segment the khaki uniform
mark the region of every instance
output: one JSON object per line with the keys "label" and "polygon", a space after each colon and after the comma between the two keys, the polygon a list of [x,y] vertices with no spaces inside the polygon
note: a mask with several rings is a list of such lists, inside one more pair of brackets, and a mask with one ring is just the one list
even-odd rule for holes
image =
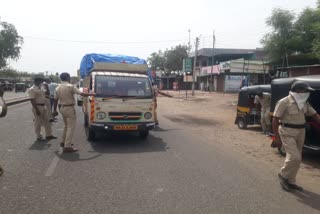
{"label": "khaki uniform", "polygon": [[47,109],[48,118],[49,120],[53,118],[52,116],[52,112],[50,102],[50,95],[47,95],[48,92],[46,88],[44,87],[41,88],[41,89],[45,94],[45,99],[46,97],[45,101],[45,105]]}
{"label": "khaki uniform", "polygon": [[37,138],[40,138],[41,136],[41,127],[42,125],[45,129],[45,131],[46,137],[51,136],[52,136],[52,131],[51,127],[49,123],[47,108],[45,105],[46,100],[44,92],[38,86],[34,85],[28,90],[28,91],[30,98],[35,100],[35,101],[40,112],[40,115],[37,115],[35,110],[36,109],[32,108],[32,111],[34,115],[34,127]]}
{"label": "khaki uniform", "polygon": [[64,147],[67,148],[71,148],[72,146],[72,140],[76,123],[76,119],[75,100],[74,95],[77,94],[81,94],[81,92],[71,84],[67,82],[62,82],[62,84],[57,87],[56,90],[55,99],[61,100],[60,101],[60,112],[62,115],[64,122],[65,125],[62,139],[62,143],[64,143]]}
{"label": "khaki uniform", "polygon": [[268,93],[263,93],[263,97],[261,99],[257,94],[255,97],[254,103],[256,104],[260,104],[261,106],[261,117],[260,121],[261,123],[262,129],[264,132],[269,131],[271,124],[271,119],[269,114],[270,110],[271,100],[271,95]]}
{"label": "khaki uniform", "polygon": [[[284,165],[281,169],[280,173],[284,178],[288,179],[289,183],[295,184],[296,180],[296,176],[299,169],[302,157],[302,149],[304,144],[305,138],[305,128],[290,128],[279,125],[279,134],[284,147],[286,151],[286,159]],[[300,110],[294,98],[290,95],[289,95],[278,102],[274,112],[274,116],[280,118],[280,122],[282,123],[298,125],[304,125],[306,121],[304,116],[311,116],[317,113],[311,106],[307,101],[304,108]]]}

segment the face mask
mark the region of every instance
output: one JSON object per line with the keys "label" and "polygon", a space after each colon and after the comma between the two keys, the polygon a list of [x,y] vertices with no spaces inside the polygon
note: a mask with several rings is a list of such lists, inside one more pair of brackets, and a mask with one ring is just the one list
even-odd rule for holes
{"label": "face mask", "polygon": [[302,110],[306,102],[310,95],[310,92],[302,93],[290,92],[290,95],[293,96],[298,105],[299,109]]}

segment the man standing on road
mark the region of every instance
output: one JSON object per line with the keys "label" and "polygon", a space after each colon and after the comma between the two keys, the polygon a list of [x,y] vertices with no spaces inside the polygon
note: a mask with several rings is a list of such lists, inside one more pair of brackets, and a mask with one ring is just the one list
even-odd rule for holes
{"label": "man standing on road", "polygon": [[46,100],[45,95],[45,94],[41,89],[41,85],[43,82],[43,78],[39,77],[35,77],[34,80],[34,84],[28,91],[30,98],[32,106],[32,111],[34,115],[34,127],[36,135],[38,141],[42,140],[41,129],[42,125],[45,128],[46,140],[56,139],[57,137],[52,136],[52,130],[49,122],[48,115],[47,111],[48,111],[45,105]]}
{"label": "man standing on road", "polygon": [[[4,92],[2,88],[0,86],[0,117],[2,117],[6,116],[7,112],[7,107],[5,102],[3,98]],[[2,175],[4,171],[1,165],[0,166],[0,176]]]}
{"label": "man standing on road", "polygon": [[50,83],[48,85],[50,96],[50,102],[51,112],[53,112],[54,101],[54,97],[56,88],[58,85],[58,84],[54,82],[50,79]]}
{"label": "man standing on road", "polygon": [[43,83],[43,90],[45,94],[45,105],[47,109],[47,111],[49,122],[54,122],[52,114],[52,111],[50,103],[50,96],[49,85],[51,82],[51,81],[48,77]]}
{"label": "man standing on road", "polygon": [[302,187],[296,185],[296,178],[300,165],[302,157],[302,150],[305,139],[305,122],[306,124],[305,116],[310,116],[318,123],[320,123],[320,117],[307,101],[311,91],[314,91],[306,81],[295,81],[292,85],[289,95],[278,102],[275,108],[273,120],[273,130],[276,137],[275,141],[279,144],[282,143],[286,151],[286,159],[284,165],[281,169],[280,173],[278,174],[282,188],[286,191],[296,190],[303,191]]}
{"label": "man standing on road", "polygon": [[76,123],[76,119],[75,100],[74,95],[77,94],[83,96],[94,96],[94,93],[84,93],[80,92],[80,90],[73,86],[70,82],[71,79],[69,73],[61,73],[60,78],[63,83],[56,88],[53,116],[58,116],[57,108],[59,99],[60,101],[60,108],[59,110],[62,115],[64,123],[64,130],[62,140],[61,147],[63,147],[63,152],[74,152],[79,151],[73,147],[72,142],[73,135]]}
{"label": "man standing on road", "polygon": [[269,115],[271,102],[271,95],[270,93],[266,93],[260,92],[255,96],[254,105],[255,103],[257,110],[259,104],[261,107],[261,116],[260,120],[262,129],[262,134],[270,134],[271,128],[271,119]]}

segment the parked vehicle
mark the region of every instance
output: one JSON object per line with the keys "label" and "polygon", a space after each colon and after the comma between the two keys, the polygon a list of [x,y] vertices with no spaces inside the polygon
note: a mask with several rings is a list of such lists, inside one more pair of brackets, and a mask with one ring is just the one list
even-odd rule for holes
{"label": "parked vehicle", "polygon": [[[276,104],[279,100],[287,96],[288,96],[291,86],[294,81],[301,80],[308,82],[312,88],[317,89],[317,90],[311,93],[308,101],[313,108],[319,113],[320,111],[320,75],[313,75],[311,76],[306,76],[291,78],[286,78],[276,79],[272,81],[271,86],[271,95],[272,93],[271,102],[271,114],[273,114]],[[307,121],[306,128],[306,137],[304,147],[304,151],[320,152],[320,124],[317,124],[311,117],[307,117],[306,120]],[[285,150],[283,146],[280,148],[278,148],[280,154],[285,155]]]}
{"label": "parked vehicle", "polygon": [[15,90],[16,94],[18,92],[26,92],[27,88],[27,84],[25,83],[16,83],[15,86]]}
{"label": "parked vehicle", "polygon": [[260,109],[256,109],[256,105],[254,103],[255,96],[260,92],[266,92],[270,93],[271,91],[271,86],[269,85],[257,85],[255,86],[243,87],[240,91],[238,96],[237,113],[235,124],[237,124],[240,129],[246,129],[248,125],[253,125],[260,124]]}
{"label": "parked vehicle", "polygon": [[[85,97],[83,103],[83,107],[86,134],[88,140],[94,140],[97,132],[138,132],[141,138],[145,138],[149,135],[149,130],[153,129],[155,125],[155,120],[154,111],[155,105],[154,94],[151,82],[147,74],[148,67],[145,61],[135,57],[89,54],[83,58],[81,66],[88,69],[80,69],[81,75],[84,80],[84,90],[96,93],[95,97]],[[96,61],[95,57],[101,61],[91,64]]]}

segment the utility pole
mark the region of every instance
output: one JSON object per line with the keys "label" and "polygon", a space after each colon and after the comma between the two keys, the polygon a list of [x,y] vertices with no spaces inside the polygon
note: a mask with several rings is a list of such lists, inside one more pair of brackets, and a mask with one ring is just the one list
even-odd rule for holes
{"label": "utility pole", "polygon": [[215,31],[213,31],[213,45],[212,56],[212,60],[211,75],[211,86],[208,86],[212,88],[209,89],[210,92],[213,91],[213,83],[214,85],[213,76],[213,67],[215,63],[214,62],[215,46],[215,39],[216,41],[215,35]]}
{"label": "utility pole", "polygon": [[196,95],[194,94],[195,86],[195,78],[196,68],[197,56],[199,41],[199,37],[196,37],[195,48],[194,63],[193,73],[192,77],[193,75],[192,82],[192,96]]}

